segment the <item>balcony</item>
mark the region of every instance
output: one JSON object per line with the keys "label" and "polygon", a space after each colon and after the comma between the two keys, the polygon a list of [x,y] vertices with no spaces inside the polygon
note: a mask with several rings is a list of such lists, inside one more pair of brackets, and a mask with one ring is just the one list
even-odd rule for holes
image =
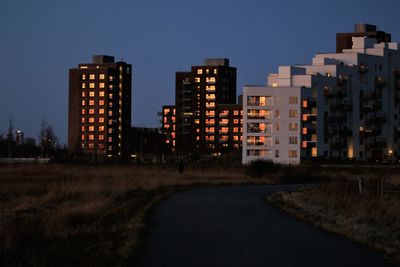
{"label": "balcony", "polygon": [[360,99],[361,101],[370,100],[374,100],[378,99],[382,97],[382,90],[378,90],[374,91],[361,91],[360,94]]}
{"label": "balcony", "polygon": [[387,85],[386,80],[382,77],[375,77],[375,88],[382,88],[386,86]]}
{"label": "balcony", "polygon": [[336,142],[332,142],[330,145],[330,149],[333,150],[341,150],[347,147],[347,142],[335,141]]}
{"label": "balcony", "polygon": [[365,121],[365,123],[367,126],[374,125],[379,124],[377,125],[383,124],[387,122],[387,118],[386,114],[380,113],[381,114],[376,114],[376,116],[369,118],[368,117]]}
{"label": "balcony", "polygon": [[361,74],[365,74],[369,71],[367,67],[363,64],[359,65],[359,73]]}
{"label": "balcony", "polygon": [[342,86],[346,85],[348,81],[348,77],[343,75],[339,75],[337,78],[337,84],[338,86]]}
{"label": "balcony", "polygon": [[375,101],[375,102],[370,104],[362,103],[360,105],[360,112],[368,113],[369,112],[376,112],[382,109],[382,103],[379,101]]}
{"label": "balcony", "polygon": [[362,138],[364,138],[376,136],[381,134],[381,129],[377,128],[373,128],[369,129],[365,129],[359,130],[359,136]]}
{"label": "balcony", "polygon": [[347,101],[346,102],[340,103],[334,103],[330,105],[330,110],[333,111],[351,111],[352,109],[352,103]]}

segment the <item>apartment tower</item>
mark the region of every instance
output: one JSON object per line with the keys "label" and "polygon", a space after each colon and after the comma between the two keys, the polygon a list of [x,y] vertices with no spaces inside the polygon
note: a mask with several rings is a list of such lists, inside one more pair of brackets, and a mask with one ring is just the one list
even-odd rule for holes
{"label": "apartment tower", "polygon": [[68,133],[68,145],[70,155],[83,156],[95,158],[101,160],[106,158],[120,160],[126,158],[128,154],[128,139],[131,122],[131,65],[123,61],[115,62],[113,56],[99,55],[94,55],[91,63],[83,64],[79,64],[77,68],[73,68],[69,70],[69,100]]}

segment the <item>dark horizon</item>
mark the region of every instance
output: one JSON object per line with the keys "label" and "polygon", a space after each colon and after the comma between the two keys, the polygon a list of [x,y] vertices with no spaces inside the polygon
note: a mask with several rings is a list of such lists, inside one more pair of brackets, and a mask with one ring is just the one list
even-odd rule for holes
{"label": "dark horizon", "polygon": [[232,66],[238,69],[237,94],[241,94],[244,84],[265,84],[266,75],[277,70],[277,66],[308,63],[316,52],[334,52],[336,32],[352,32],[356,23],[363,22],[377,25],[379,29],[391,33],[393,42],[400,40],[399,20],[397,14],[400,4],[397,0],[381,2],[366,1],[361,5],[340,0],[329,4],[311,0],[301,3],[292,0],[276,3],[266,3],[254,0],[233,4],[227,1],[192,3],[176,0],[166,6],[164,2],[157,1],[135,4],[128,1],[117,1],[113,2],[97,1],[58,3],[43,0],[30,3],[5,3],[0,11],[1,32],[3,39],[0,45],[3,56],[1,63],[2,83],[0,134],[7,133],[9,117],[13,119],[15,128],[25,132],[25,137],[38,138],[42,119],[53,127],[62,144],[67,141],[68,69],[76,67],[79,63],[90,62],[93,54],[108,54],[132,64],[132,126],[161,127],[157,114],[162,105],[174,103],[175,72],[188,70],[192,65],[201,65],[205,58],[220,57],[229,58]]}

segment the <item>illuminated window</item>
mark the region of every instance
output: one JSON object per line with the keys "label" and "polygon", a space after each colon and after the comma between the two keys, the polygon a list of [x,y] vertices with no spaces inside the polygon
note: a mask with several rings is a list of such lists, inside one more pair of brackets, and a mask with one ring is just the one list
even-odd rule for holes
{"label": "illuminated window", "polygon": [[203,75],[203,70],[201,69],[197,69],[197,74],[201,75],[202,73]]}
{"label": "illuminated window", "polygon": [[239,115],[239,111],[237,110],[235,110],[234,113],[235,116]]}
{"label": "illuminated window", "polygon": [[104,97],[105,96],[105,92],[104,91],[100,91],[99,94],[100,97]]}
{"label": "illuminated window", "polygon": [[196,83],[200,83],[200,77],[196,77],[195,80]]}
{"label": "illuminated window", "polygon": [[81,118],[81,122],[84,123],[85,123],[85,118]]}
{"label": "illuminated window", "polygon": [[94,114],[94,109],[89,109],[89,114]]}
{"label": "illuminated window", "polygon": [[81,131],[84,132],[85,130],[85,126],[81,126]]}
{"label": "illuminated window", "polygon": [[84,92],[82,92],[81,96],[84,97],[86,96],[86,93]]}
{"label": "illuminated window", "polygon": [[298,104],[298,97],[296,96],[290,96],[289,99],[289,104]]}
{"label": "illuminated window", "polygon": [[94,106],[94,100],[90,100],[89,103],[90,106]]}
{"label": "illuminated window", "polygon": [[109,102],[109,107],[112,108],[113,106],[113,102]]}
{"label": "illuminated window", "polygon": [[104,100],[99,100],[99,105],[102,106],[104,105]]}
{"label": "illuminated window", "polygon": [[82,109],[81,112],[82,115],[86,114],[85,113],[85,109]]}
{"label": "illuminated window", "polygon": [[89,77],[90,80],[94,80],[95,78],[95,74],[90,74]]}
{"label": "illuminated window", "polygon": [[111,119],[109,119],[108,122],[109,125],[112,125],[113,124],[113,120]]}
{"label": "illuminated window", "polygon": [[92,134],[88,136],[88,139],[91,141],[95,140],[94,139],[94,135]]}
{"label": "illuminated window", "polygon": [[113,131],[113,129],[111,128],[110,129],[109,127],[108,132],[110,135]]}
{"label": "illuminated window", "polygon": [[109,87],[109,88],[111,91],[114,87],[114,85],[110,84]]}
{"label": "illuminated window", "polygon": [[303,100],[302,102],[302,106],[303,108],[307,108],[308,107],[308,103],[307,100]]}
{"label": "illuminated window", "polygon": [[239,136],[235,136],[233,137],[234,141],[239,141]]}
{"label": "illuminated window", "polygon": [[234,124],[238,124],[239,123],[239,119],[234,119]]}
{"label": "illuminated window", "polygon": [[302,133],[303,135],[307,135],[308,131],[309,130],[305,127],[302,128]]}
{"label": "illuminated window", "polygon": [[239,128],[238,127],[234,127],[233,130],[233,132],[237,133],[238,131],[239,133]]}
{"label": "illuminated window", "polygon": [[108,142],[112,142],[113,138],[112,140],[112,137],[108,137]]}
{"label": "illuminated window", "polygon": [[95,83],[90,83],[89,86],[89,88],[93,88],[91,89],[95,88]]}
{"label": "illuminated window", "polygon": [[84,83],[82,83],[81,88],[84,89],[86,88],[86,84]]}
{"label": "illuminated window", "polygon": [[290,110],[289,111],[289,118],[297,118],[298,116],[298,110],[294,110],[292,109]]}
{"label": "illuminated window", "polygon": [[207,85],[206,87],[206,91],[215,91],[216,88],[215,85]]}
{"label": "illuminated window", "polygon": [[296,136],[289,136],[289,144],[293,144],[291,145],[295,144],[298,144],[298,137]]}
{"label": "illuminated window", "polygon": [[104,114],[105,110],[103,109],[99,109],[99,114]]}
{"label": "illuminated window", "polygon": [[94,126],[89,126],[89,132],[93,132],[94,130]]}
{"label": "illuminated window", "polygon": [[100,74],[99,77],[100,80],[104,80],[105,78],[105,74]]}
{"label": "illuminated window", "polygon": [[94,97],[95,96],[95,92],[94,91],[90,91],[89,93],[89,97]]}
{"label": "illuminated window", "polygon": [[289,158],[297,158],[298,157],[297,154],[297,150],[289,150],[288,152]]}
{"label": "illuminated window", "polygon": [[112,150],[112,146],[108,146],[108,150],[112,151],[110,150]]}
{"label": "illuminated window", "polygon": [[206,94],[206,99],[209,100],[215,100],[216,98],[215,94]]}
{"label": "illuminated window", "polygon": [[214,74],[217,74],[217,69],[215,69],[213,70]]}
{"label": "illuminated window", "polygon": [[98,144],[100,150],[104,150],[104,144],[100,143],[101,144]]}
{"label": "illuminated window", "polygon": [[298,124],[296,123],[289,123],[289,131],[297,131],[298,129]]}
{"label": "illuminated window", "polygon": [[109,116],[112,116],[113,115],[113,111],[111,109],[108,113]]}
{"label": "illuminated window", "polygon": [[272,87],[278,87],[278,83],[272,83]]}
{"label": "illuminated window", "polygon": [[89,143],[88,145],[89,149],[93,149],[94,148],[94,144],[93,143]]}
{"label": "illuminated window", "polygon": [[104,131],[105,127],[103,126],[99,126],[99,131],[102,132]]}
{"label": "illuminated window", "polygon": [[82,80],[86,80],[86,75],[84,74],[82,74],[81,78]]}
{"label": "illuminated window", "polygon": [[104,141],[104,135],[99,135],[98,138],[98,140],[102,141],[103,139]]}
{"label": "illuminated window", "polygon": [[85,139],[85,135],[81,135],[81,140],[84,141]]}
{"label": "illuminated window", "polygon": [[215,102],[206,102],[206,108],[211,108],[215,107]]}
{"label": "illuminated window", "polygon": [[104,123],[105,120],[104,117],[100,117],[99,119],[99,123]]}
{"label": "illuminated window", "polygon": [[99,88],[105,88],[105,84],[103,83],[99,83]]}
{"label": "illuminated window", "polygon": [[82,106],[85,106],[85,100],[82,100],[81,102]]}
{"label": "illuminated window", "polygon": [[209,83],[215,83],[216,82],[216,78],[214,77],[206,77],[206,82]]}
{"label": "illuminated window", "polygon": [[228,127],[222,127],[220,130],[221,133],[228,133],[229,129]]}
{"label": "illuminated window", "polygon": [[94,118],[92,117],[89,118],[89,123],[94,123]]}

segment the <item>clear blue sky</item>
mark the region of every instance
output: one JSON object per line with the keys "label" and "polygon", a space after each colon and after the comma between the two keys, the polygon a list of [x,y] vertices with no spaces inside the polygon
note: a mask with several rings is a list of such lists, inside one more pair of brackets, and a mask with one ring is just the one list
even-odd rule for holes
{"label": "clear blue sky", "polygon": [[365,22],[378,25],[380,29],[392,33],[393,41],[400,41],[400,0],[363,1],[287,0],[209,0],[195,1],[185,0],[107,1],[71,0],[67,1],[41,0],[30,1],[15,0],[2,2],[0,11],[0,134],[7,132],[9,118],[13,118],[15,127],[24,131],[26,136],[38,137],[41,120],[45,120],[54,127],[56,134],[64,144],[67,138],[68,69],[91,60],[92,54],[109,54],[133,64],[133,78],[132,125],[137,126],[160,127],[159,119],[156,114],[163,104],[174,104],[174,80],[176,71],[189,70],[191,65],[200,65],[205,57],[228,57],[233,66],[238,68],[238,95],[245,84],[264,84],[267,73],[276,72],[278,66],[310,62],[315,52],[333,52],[335,48],[335,32],[352,32],[354,23]]}

